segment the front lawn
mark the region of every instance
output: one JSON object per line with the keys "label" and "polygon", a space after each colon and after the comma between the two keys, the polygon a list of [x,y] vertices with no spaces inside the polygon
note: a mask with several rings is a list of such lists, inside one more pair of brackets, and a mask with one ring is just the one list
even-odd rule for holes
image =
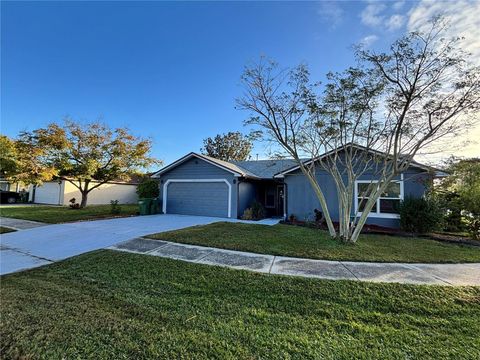
{"label": "front lawn", "polygon": [[282,256],[298,257],[315,259],[390,262],[456,263],[461,262],[480,262],[480,247],[457,245],[420,238],[409,238],[380,235],[362,235],[356,245],[345,245],[331,238],[326,231],[281,224],[270,226],[251,224],[221,222],[202,226],[197,226],[179,230],[150,235],[151,238],[198,245]]}
{"label": "front lawn", "polygon": [[401,285],[307,279],[269,275],[189,263],[156,257],[103,250],[87,254],[45,267],[2,277],[1,295],[0,358],[40,358],[155,359],[282,359],[286,358],[345,359],[360,358],[367,359],[478,359],[480,349],[480,288]]}
{"label": "front lawn", "polygon": [[130,204],[126,205],[121,205],[121,210],[120,214],[111,214],[111,205],[90,205],[83,209],[72,209],[66,206],[6,206],[0,207],[0,216],[22,219],[48,223],[59,223],[86,220],[91,220],[118,217],[123,217],[136,215],[138,210],[138,205],[134,204]]}
{"label": "front lawn", "polygon": [[1,226],[0,227],[0,234],[12,232],[16,231],[16,230],[9,228]]}

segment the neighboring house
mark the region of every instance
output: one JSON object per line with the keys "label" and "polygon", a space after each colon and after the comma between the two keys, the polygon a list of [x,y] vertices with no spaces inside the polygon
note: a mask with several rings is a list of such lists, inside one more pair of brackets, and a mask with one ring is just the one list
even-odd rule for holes
{"label": "neighboring house", "polygon": [[[160,170],[151,176],[160,180],[160,199],[164,213],[239,218],[255,199],[264,206],[268,216],[286,218],[292,214],[300,220],[313,219],[315,209],[322,210],[310,184],[294,160],[267,160],[227,162],[192,152]],[[367,223],[390,227],[399,227],[399,216],[395,211],[396,205],[407,195],[417,197],[423,196],[427,185],[435,175],[429,167],[414,162],[411,167],[393,182],[387,194],[379,199],[375,208],[370,214]],[[336,190],[332,177],[317,164],[316,176],[324,191],[330,212],[334,221],[338,220],[338,207]],[[365,174],[356,184],[355,197],[373,179]]]}
{"label": "neighboring house", "polygon": [[26,190],[28,188],[25,186],[21,183],[15,182],[11,182],[6,179],[2,177],[0,177],[0,190],[5,191],[9,191],[18,192],[22,190]]}
{"label": "neighboring house", "polygon": [[[69,205],[69,201],[74,197],[77,203],[81,203],[81,193],[75,186],[68,181],[64,180],[53,181],[45,182],[40,186],[31,186],[29,190],[29,201],[40,204]],[[137,183],[117,182],[108,182],[89,192],[88,197],[88,204],[93,205],[110,204],[110,200],[118,200],[120,204],[136,203],[138,199],[136,192]],[[94,186],[97,182],[92,181],[90,186]]]}

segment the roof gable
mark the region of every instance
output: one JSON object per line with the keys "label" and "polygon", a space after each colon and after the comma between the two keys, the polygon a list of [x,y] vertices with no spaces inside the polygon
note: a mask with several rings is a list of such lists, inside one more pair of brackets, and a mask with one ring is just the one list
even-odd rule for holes
{"label": "roof gable", "polygon": [[245,177],[258,178],[256,175],[234,164],[207,156],[192,152],[170,164],[158,171],[151,175],[154,178],[158,178],[163,174],[186,162],[187,161],[192,158],[197,158],[220,168],[226,171],[231,173],[235,176],[241,177],[241,176]]}
{"label": "roof gable", "polygon": [[[348,146],[352,146],[362,150],[377,154],[385,154],[377,150],[369,149],[357,144],[348,144],[327,152],[315,158],[304,161],[304,165],[308,165],[313,161],[318,161],[328,156],[336,151],[340,151]],[[412,160],[410,166],[410,167],[419,168],[419,169],[431,172],[435,172],[435,175],[439,177],[445,176],[445,172],[439,169],[422,164]],[[279,178],[283,177],[284,175],[292,172],[297,170],[301,167],[297,164],[283,171],[281,171],[275,174],[274,177]]]}

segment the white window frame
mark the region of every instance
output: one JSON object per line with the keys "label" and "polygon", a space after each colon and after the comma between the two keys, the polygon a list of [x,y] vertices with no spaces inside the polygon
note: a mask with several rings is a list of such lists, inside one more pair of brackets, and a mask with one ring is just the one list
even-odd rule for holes
{"label": "white window frame", "polygon": [[[378,197],[376,204],[376,212],[369,212],[368,217],[396,219],[400,218],[400,214],[384,213],[380,213],[380,199],[395,199],[397,198],[383,197]],[[374,183],[378,183],[378,180],[355,180],[354,199],[354,205],[355,213],[358,217],[363,213],[358,211],[358,184],[365,183],[369,184]],[[404,199],[404,186],[403,173],[400,180],[393,180],[390,182],[396,182],[400,184],[400,195],[398,199],[401,201]]]}
{"label": "white window frame", "polygon": [[162,209],[164,214],[167,214],[168,187],[169,184],[174,182],[179,183],[207,183],[212,182],[210,183],[221,182],[227,184],[228,188],[228,218],[231,218],[232,191],[232,187],[230,183],[225,179],[168,179],[163,186],[162,203]]}

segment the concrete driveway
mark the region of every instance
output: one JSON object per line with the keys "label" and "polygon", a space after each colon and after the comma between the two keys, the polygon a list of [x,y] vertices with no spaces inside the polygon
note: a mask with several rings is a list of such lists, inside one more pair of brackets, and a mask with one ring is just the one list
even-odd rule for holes
{"label": "concrete driveway", "polygon": [[220,221],[240,221],[235,219],[225,219],[214,217],[208,217],[177,215],[165,215],[158,215],[80,222],[41,226],[1,235],[0,260],[0,275],[36,267],[91,251],[111,246],[124,241],[154,233],[179,229],[196,225],[202,225]]}

